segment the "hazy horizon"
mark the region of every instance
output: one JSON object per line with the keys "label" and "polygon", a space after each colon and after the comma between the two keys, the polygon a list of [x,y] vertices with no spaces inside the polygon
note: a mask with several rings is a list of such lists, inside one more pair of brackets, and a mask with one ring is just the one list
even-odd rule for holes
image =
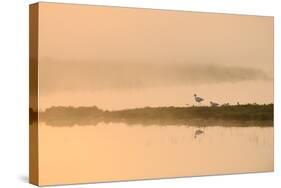
{"label": "hazy horizon", "polygon": [[[197,94],[205,99],[203,105],[209,105],[209,101],[234,104],[238,103],[273,103],[273,17],[246,16],[204,13],[142,9],[137,11],[133,8],[119,8],[99,6],[81,6],[41,3],[39,14],[40,21],[39,50],[39,98],[40,108],[44,109],[53,106],[88,106],[95,105],[103,109],[114,110],[150,106],[182,106],[195,104],[193,94]],[[65,14],[60,14],[62,9]]]}

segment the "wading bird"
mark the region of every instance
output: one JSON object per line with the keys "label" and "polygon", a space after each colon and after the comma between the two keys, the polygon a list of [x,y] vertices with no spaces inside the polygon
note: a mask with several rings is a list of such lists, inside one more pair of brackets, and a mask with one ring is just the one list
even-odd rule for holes
{"label": "wading bird", "polygon": [[226,103],[222,104],[222,106],[230,106],[230,104],[229,103]]}
{"label": "wading bird", "polygon": [[218,107],[219,105],[220,104],[210,101],[211,108],[212,107]]}
{"label": "wading bird", "polygon": [[203,100],[204,102],[204,99],[200,97],[198,97],[195,93],[194,95],[195,101],[200,104]]}

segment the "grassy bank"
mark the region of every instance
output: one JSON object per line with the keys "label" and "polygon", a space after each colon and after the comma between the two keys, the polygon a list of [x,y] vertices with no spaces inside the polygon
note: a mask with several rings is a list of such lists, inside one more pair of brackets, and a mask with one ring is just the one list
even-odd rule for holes
{"label": "grassy bank", "polygon": [[51,107],[40,113],[39,117],[40,121],[43,121],[50,125],[70,126],[73,125],[95,125],[101,122],[125,123],[129,125],[139,124],[144,125],[177,125],[212,126],[216,125],[229,126],[273,126],[273,104],[261,105],[256,105],[250,104],[248,105],[238,105],[215,107],[150,107],[113,111],[109,111],[100,109],[95,106],[91,107]]}

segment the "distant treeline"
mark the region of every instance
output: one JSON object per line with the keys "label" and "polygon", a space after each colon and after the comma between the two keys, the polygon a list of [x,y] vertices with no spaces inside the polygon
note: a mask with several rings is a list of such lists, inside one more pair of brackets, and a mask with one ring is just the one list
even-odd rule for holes
{"label": "distant treeline", "polygon": [[177,125],[212,126],[216,125],[229,126],[273,126],[273,104],[257,105],[259,104],[250,104],[246,105],[235,105],[215,107],[159,107],[147,107],[114,111],[102,110],[95,106],[89,107],[62,107],[64,106],[51,107],[42,112],[39,113],[39,120],[45,122],[49,125],[58,126],[87,125],[95,125],[100,122],[111,123],[125,123],[129,125],[139,124],[144,125]]}

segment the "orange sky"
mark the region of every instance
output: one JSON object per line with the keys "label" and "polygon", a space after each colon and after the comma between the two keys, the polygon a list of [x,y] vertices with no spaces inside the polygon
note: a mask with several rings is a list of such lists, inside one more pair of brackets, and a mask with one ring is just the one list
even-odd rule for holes
{"label": "orange sky", "polygon": [[55,105],[96,105],[102,108],[111,109],[116,109],[146,106],[165,106],[170,105],[183,106],[187,104],[193,104],[193,94],[196,93],[204,98],[206,106],[211,99],[220,103],[228,102],[233,103],[238,102],[243,103],[251,102],[266,103],[273,102],[273,17],[246,16],[187,12],[129,8],[46,3],[39,3],[39,101],[41,109]]}

